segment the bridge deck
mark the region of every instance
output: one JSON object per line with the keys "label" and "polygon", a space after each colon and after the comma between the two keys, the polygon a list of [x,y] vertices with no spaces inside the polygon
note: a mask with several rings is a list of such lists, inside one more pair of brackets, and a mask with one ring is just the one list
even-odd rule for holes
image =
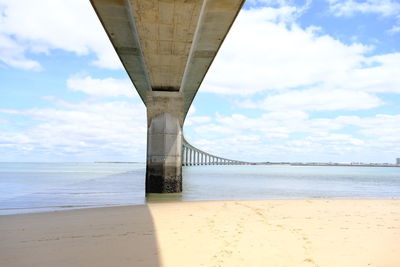
{"label": "bridge deck", "polygon": [[182,91],[184,96],[184,108],[183,112],[185,117],[194,98],[208,70],[240,9],[245,0],[200,0],[194,1],[170,0],[90,0],[128,74],[145,104],[147,90],[162,91]]}

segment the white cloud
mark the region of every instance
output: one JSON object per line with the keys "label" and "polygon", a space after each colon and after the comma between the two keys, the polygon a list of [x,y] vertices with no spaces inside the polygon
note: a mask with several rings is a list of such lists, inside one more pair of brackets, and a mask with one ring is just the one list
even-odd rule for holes
{"label": "white cloud", "polygon": [[372,117],[363,118],[356,116],[343,116],[336,118],[336,121],[345,125],[355,126],[360,128],[359,132],[364,136],[374,138],[377,144],[388,141],[397,143],[393,143],[394,146],[400,148],[398,144],[400,141],[400,114],[398,115],[378,114]]}
{"label": "white cloud", "polygon": [[299,91],[295,90],[280,94],[270,96],[259,102],[254,103],[249,101],[243,103],[242,107],[263,109],[272,111],[277,110],[292,110],[315,111],[344,110],[358,110],[369,109],[380,106],[384,104],[382,100],[375,96],[364,92],[358,91],[334,90],[322,90],[318,88]]}
{"label": "white cloud", "polygon": [[350,161],[377,162],[391,162],[400,152],[400,134],[400,115],[380,114],[368,117],[350,116],[339,116],[335,118],[312,118],[307,113],[299,111],[275,112],[266,113],[259,117],[253,118],[238,114],[227,116],[218,115],[216,120],[211,123],[202,125],[194,128],[194,134],[189,135],[187,139],[200,149],[225,157],[244,160],[297,161],[333,161],[337,162]]}
{"label": "white cloud", "polygon": [[388,33],[391,34],[395,34],[400,32],[400,25],[395,25],[390,29],[389,28]]}
{"label": "white cloud", "polygon": [[[320,89],[339,92],[350,91],[348,95],[362,94],[366,97],[362,92],[377,93],[400,93],[400,76],[396,74],[400,68],[400,58],[399,53],[393,53],[378,55],[369,55],[374,51],[374,47],[360,43],[346,44],[326,34],[322,33],[318,27],[313,26],[303,30],[296,22],[290,22],[290,19],[282,19],[282,14],[286,14],[290,17],[293,12],[284,12],[282,8],[262,8],[258,9],[242,10],[238,17],[208,73],[200,90],[204,92],[249,96],[259,92],[314,88],[317,84]],[[374,96],[370,95],[368,100],[373,100]]]}
{"label": "white cloud", "polygon": [[137,96],[137,92],[129,79],[116,79],[112,78],[98,79],[93,78],[89,76],[83,76],[75,75],[68,79],[67,85],[70,90],[83,92],[89,95],[101,97],[116,97],[123,96],[132,98]]}
{"label": "white cloud", "polygon": [[98,58],[91,63],[100,67],[112,69],[123,68],[97,17],[91,6],[89,1],[73,0],[66,1],[60,0],[51,0],[53,1],[39,0],[34,1],[26,0],[11,1],[5,0],[0,0],[0,52],[0,60],[11,66],[27,69],[40,69],[40,63],[28,58],[28,53],[44,53],[48,54],[55,49],[60,49],[80,55],[87,55],[94,52]]}
{"label": "white cloud", "polygon": [[33,60],[28,59],[24,54],[25,48],[10,37],[5,35],[0,32],[0,63],[2,62],[13,67],[18,68],[38,71],[42,69],[41,65],[37,62]]}
{"label": "white cloud", "polygon": [[196,124],[200,124],[209,122],[213,119],[211,117],[207,116],[199,116],[193,115],[196,113],[196,109],[195,105],[192,104],[189,109],[184,125],[186,126],[190,126]]}
{"label": "white cloud", "polygon": [[376,14],[383,17],[394,17],[397,21],[397,25],[395,25],[387,31],[390,34],[395,34],[400,32],[400,2],[393,0],[368,0],[361,2],[356,1],[352,0],[326,0],[329,2],[329,6],[330,12],[337,16],[352,16],[358,13],[367,14]]}
{"label": "white cloud", "polygon": [[373,13],[378,14],[384,16],[400,16],[400,3],[395,0],[367,0],[362,2],[351,0],[328,0],[330,7],[330,11],[337,16],[350,16],[356,13]]}
{"label": "white cloud", "polygon": [[400,67],[400,53],[393,53],[391,54],[372,56],[364,61],[366,66],[351,70],[347,72],[336,73],[332,75],[327,82],[323,83],[323,87],[328,90],[336,88],[377,93],[400,93],[400,76],[397,74]]}
{"label": "white cloud", "polygon": [[307,137],[306,139],[312,142],[317,142],[322,143],[325,145],[352,145],[359,146],[364,145],[364,141],[358,138],[354,138],[352,135],[348,134],[334,134],[330,133],[332,134],[324,134],[312,136]]}
{"label": "white cloud", "polygon": [[365,59],[364,54],[370,51],[372,47],[359,44],[346,45],[327,35],[319,35],[314,27],[304,30],[295,23],[286,24],[277,19],[283,10],[270,8],[262,8],[260,9],[242,10],[210,70],[201,89],[204,92],[209,92],[248,95],[267,90],[279,90],[303,86],[307,86],[322,82],[332,76],[332,74],[343,73],[359,68]]}
{"label": "white cloud", "polygon": [[194,124],[201,124],[209,122],[213,119],[212,118],[208,116],[189,116],[185,121],[185,126],[190,126]]}
{"label": "white cloud", "polygon": [[133,160],[144,161],[146,145],[146,116],[144,104],[134,104],[122,101],[114,101],[112,102],[83,102],[79,103],[61,102],[55,108],[42,108],[22,110],[0,110],[0,113],[14,114],[14,116],[23,116],[23,121],[32,122],[26,124],[17,119],[13,120],[14,124],[10,121],[10,125],[19,125],[19,131],[3,130],[0,135],[0,142],[4,150],[7,148],[21,156],[30,151],[31,160],[87,160],[91,161],[100,160]]}

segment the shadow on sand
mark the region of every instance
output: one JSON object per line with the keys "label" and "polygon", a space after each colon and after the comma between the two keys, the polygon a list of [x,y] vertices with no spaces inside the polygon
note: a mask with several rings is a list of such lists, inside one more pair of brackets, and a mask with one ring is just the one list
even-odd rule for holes
{"label": "shadow on sand", "polygon": [[85,209],[17,215],[6,215],[0,216],[0,266],[6,266],[10,267],[17,266],[103,266],[160,266],[159,251],[152,217],[147,205],[135,206]]}

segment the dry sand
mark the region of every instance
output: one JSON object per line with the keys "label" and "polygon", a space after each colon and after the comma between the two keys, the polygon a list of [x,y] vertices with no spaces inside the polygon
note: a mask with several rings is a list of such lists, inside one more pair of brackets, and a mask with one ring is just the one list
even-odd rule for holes
{"label": "dry sand", "polygon": [[19,215],[0,216],[0,266],[109,266],[113,267],[124,266],[247,266],[341,266],[363,266],[396,267],[400,266],[400,200],[267,200],[263,201],[223,201],[203,202],[157,203],[141,206],[103,208]]}

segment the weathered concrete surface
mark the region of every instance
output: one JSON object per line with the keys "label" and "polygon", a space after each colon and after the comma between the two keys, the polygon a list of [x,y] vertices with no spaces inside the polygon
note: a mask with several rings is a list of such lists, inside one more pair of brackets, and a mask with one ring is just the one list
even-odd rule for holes
{"label": "weathered concrete surface", "polygon": [[135,18],[140,40],[141,46],[145,59],[150,78],[151,88],[158,90],[179,91],[188,56],[203,1],[199,0],[194,1],[174,0],[165,0],[161,1],[149,0],[131,0],[132,12]]}
{"label": "weathered concrete surface", "polygon": [[149,91],[183,91],[185,117],[192,102],[211,64],[245,0],[110,0],[90,0],[126,70],[145,104],[147,98],[145,94]]}
{"label": "weathered concrete surface", "polygon": [[181,93],[177,92],[160,92],[154,91],[148,93],[147,98],[148,131],[147,148],[146,186],[146,193],[174,193],[182,191],[182,135],[183,113],[183,98]]}

